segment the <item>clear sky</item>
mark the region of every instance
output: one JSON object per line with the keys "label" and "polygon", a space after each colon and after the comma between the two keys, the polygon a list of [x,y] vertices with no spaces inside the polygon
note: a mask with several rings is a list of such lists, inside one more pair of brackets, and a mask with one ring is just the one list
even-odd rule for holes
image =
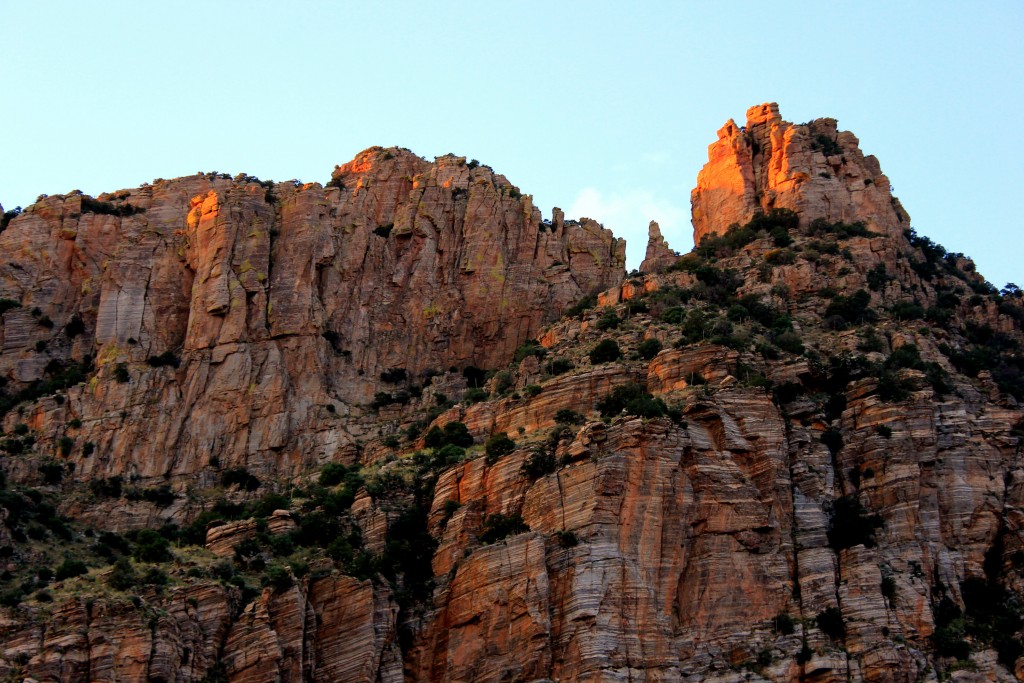
{"label": "clear sky", "polygon": [[400,145],[428,158],[450,152],[478,159],[503,173],[549,215],[552,205],[595,218],[628,240],[630,269],[643,258],[648,220],[657,219],[674,249],[690,248],[689,193],[717,130],[727,118],[742,120],[747,106],[777,100],[784,118],[797,122],[828,115],[859,136],[864,153],[876,154],[920,234],[974,257],[981,272],[999,287],[1011,280],[1024,286],[1019,198],[1024,190],[1024,139],[1018,118],[1024,110],[1024,2],[961,2],[609,2],[261,2],[63,2],[0,0],[0,202],[7,209],[32,203],[38,194],[81,190],[93,194],[201,171],[243,172],[274,180],[328,181],[332,168],[372,145]]}

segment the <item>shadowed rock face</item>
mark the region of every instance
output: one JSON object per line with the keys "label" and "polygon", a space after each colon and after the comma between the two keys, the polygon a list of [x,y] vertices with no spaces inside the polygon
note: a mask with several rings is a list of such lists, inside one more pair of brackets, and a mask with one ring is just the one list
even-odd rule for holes
{"label": "shadowed rock face", "polygon": [[[53,603],[32,596],[0,609],[0,676],[48,681],[536,681],[647,682],[1024,680],[1024,660],[992,624],[1019,641],[1024,562],[1023,384],[1014,384],[1024,316],[1019,296],[997,297],[962,255],[939,256],[936,245],[902,233],[903,213],[873,161],[827,118],[800,127],[782,122],[773,104],[750,109],[745,132],[727,124],[694,192],[694,226],[713,235],[770,208],[794,208],[801,222],[780,239],[766,231],[710,257],[673,255],[652,223],[647,273],[622,280],[621,244],[593,223],[567,223],[557,209],[549,226],[502,177],[449,156],[431,164],[400,150],[371,149],[335,171],[332,186],[300,186],[200,177],[161,182],[109,201],[148,208],[128,217],[95,212],[80,195],[43,200],[0,236],[7,253],[0,296],[19,300],[3,314],[1,363],[14,387],[45,373],[48,359],[97,358],[87,382],[25,404],[4,419],[6,444],[19,421],[35,441],[1,463],[10,483],[35,485],[81,525],[122,531],[190,521],[220,498],[239,505],[280,492],[266,509],[209,523],[195,545],[175,547],[169,586],[112,590],[107,565],[90,555],[91,575],[52,582]],[[0,565],[16,574],[48,558],[43,541],[17,541],[14,509],[0,507]],[[362,463],[364,479],[341,505],[348,482],[315,500],[320,462]],[[115,474],[136,487],[168,481],[173,503],[98,493],[86,483]],[[327,542],[280,552],[281,539],[322,513],[343,523]],[[432,431],[458,421],[476,446],[445,461],[426,446]],[[225,465],[244,465],[263,480],[259,493],[217,481]],[[469,364],[501,370],[482,382],[486,400],[473,402],[460,368]],[[349,563],[328,542],[354,535],[375,565]],[[598,308],[555,320],[573,298],[602,286]],[[414,391],[423,393],[373,411],[364,405],[377,392]],[[48,485],[38,467],[55,459],[72,464],[72,476]],[[623,358],[593,364],[590,351],[614,339]],[[625,390],[649,402],[609,409],[605,399]],[[515,440],[509,452],[486,452],[485,442],[503,432]],[[146,363],[167,349],[180,354],[180,366]],[[246,569],[257,548],[277,572]],[[73,311],[85,322],[81,335],[63,327]],[[70,537],[76,549],[90,544],[77,526]],[[843,232],[839,222],[864,221],[867,229]],[[540,343],[515,355],[514,348],[533,335]],[[223,580],[225,562],[245,589]],[[62,435],[73,439],[71,452],[59,456]],[[831,130],[837,150],[817,138]]]}
{"label": "shadowed rock face", "polygon": [[774,208],[796,210],[807,223],[819,217],[831,221],[864,221],[873,230],[893,236],[901,234],[910,224],[909,217],[891,194],[889,181],[874,156],[866,156],[860,151],[858,139],[850,132],[838,131],[836,119],[821,118],[802,125],[783,121],[776,103],[768,103],[748,108],[746,126],[741,128],[731,118],[718,132],[718,140],[709,147],[709,161],[698,174],[697,185],[691,195],[695,245],[706,235],[723,234],[732,223],[744,224],[757,212],[766,212]]}
{"label": "shadowed rock face", "polygon": [[[87,424],[84,436],[103,456],[81,464],[75,475],[83,479],[131,473],[144,478],[195,474],[212,459],[266,473],[284,473],[351,454],[354,440],[374,425],[363,422],[364,407],[380,389],[397,389],[379,380],[384,370],[401,369],[412,383],[421,384],[426,373],[470,366],[492,368],[507,362],[516,348],[583,295],[619,283],[624,273],[624,243],[592,221],[565,221],[557,209],[554,222],[542,222],[538,209],[502,176],[449,155],[431,164],[405,150],[372,148],[335,170],[331,185],[264,182],[199,175],[102,197],[117,206],[97,209],[81,194],[45,198],[0,234],[0,296],[23,304],[4,316],[0,372],[16,386],[42,377],[48,362],[95,358],[97,381],[71,391],[69,406],[40,406],[39,424],[73,415]],[[145,361],[168,352],[180,358],[180,367],[153,367]],[[72,338],[61,331],[74,315],[84,323],[84,332]],[[29,313],[36,307],[55,324],[45,329]],[[112,381],[117,366],[128,372],[129,382]]]}

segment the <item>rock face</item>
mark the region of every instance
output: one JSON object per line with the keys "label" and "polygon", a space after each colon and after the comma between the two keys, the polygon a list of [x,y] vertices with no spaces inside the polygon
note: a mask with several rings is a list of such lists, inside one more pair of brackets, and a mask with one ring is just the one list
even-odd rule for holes
{"label": "rock face", "polygon": [[651,221],[649,225],[649,237],[644,260],[641,264],[640,271],[647,273],[653,273],[663,270],[677,261],[679,255],[670,249],[668,243],[663,237],[657,222]]}
{"label": "rock face", "polygon": [[709,160],[698,175],[697,186],[691,194],[695,245],[706,235],[723,234],[732,223],[745,224],[757,212],[766,212],[774,208],[795,209],[807,223],[819,217],[831,221],[863,221],[873,230],[896,237],[910,226],[909,217],[891,194],[889,180],[882,172],[877,159],[860,152],[858,139],[850,132],[838,131],[836,119],[817,119],[803,125],[782,121],[777,103],[767,103],[748,109],[746,127],[739,127],[731,118],[718,132],[718,140],[709,147]]}
{"label": "rock face", "polygon": [[[375,428],[364,407],[382,389],[408,402],[408,388],[434,373],[471,366],[490,368],[506,363],[516,349],[581,296],[617,284],[623,276],[625,244],[592,221],[542,221],[538,209],[500,174],[449,155],[431,164],[406,150],[371,148],[336,170],[330,184],[265,183],[246,177],[197,176],[166,181],[94,200],[79,194],[44,198],[0,233],[0,297],[22,304],[4,314],[0,335],[0,374],[15,387],[46,378],[55,365],[95,358],[98,382],[73,389],[63,407],[43,403],[35,419],[41,431],[55,433],[71,418],[83,422],[78,440],[95,444],[95,455],[77,462],[74,475],[82,480],[130,474],[141,479],[199,477],[211,460],[272,477],[297,472],[313,464],[354,457],[356,440]],[[390,370],[397,385],[380,380]]]}
{"label": "rock face", "polygon": [[[621,244],[596,225],[568,222],[557,209],[549,225],[500,175],[450,156],[431,164],[400,150],[371,149],[337,170],[328,188],[202,177],[163,182],[123,196],[50,198],[33,207],[4,231],[2,365],[19,397],[4,420],[0,529],[0,625],[0,678],[44,681],[310,681],[870,682],[1024,681],[1024,300],[1014,292],[996,293],[963,257],[902,229],[906,218],[873,161],[827,118],[794,127],[765,105],[750,110],[745,131],[727,123],[694,192],[694,229],[709,236],[775,207],[796,210],[800,224],[747,231],[749,239],[680,257],[670,251],[653,222],[644,274],[623,281]],[[96,356],[82,382],[60,382],[68,362]],[[598,309],[567,305],[598,286]],[[127,592],[115,579],[127,566],[137,573]]]}
{"label": "rock face", "polygon": [[[76,600],[63,605],[48,624],[37,625],[9,622],[0,625],[5,657],[4,675],[21,674],[42,681],[92,681],[210,680],[218,675],[229,681],[339,681],[395,683],[403,679],[394,626],[397,610],[387,591],[348,577],[321,579],[307,585],[264,591],[239,612],[239,592],[208,584],[197,584],[162,597],[152,593],[144,595],[142,611],[125,599],[95,605]],[[146,610],[159,615],[147,623]]]}

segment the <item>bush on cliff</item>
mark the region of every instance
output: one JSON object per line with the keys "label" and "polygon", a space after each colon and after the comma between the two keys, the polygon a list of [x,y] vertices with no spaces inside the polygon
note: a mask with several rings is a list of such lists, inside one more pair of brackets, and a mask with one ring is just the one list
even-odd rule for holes
{"label": "bush on cliff", "polygon": [[868,548],[875,547],[875,531],[883,526],[883,520],[879,514],[870,514],[855,494],[838,498],[834,502],[827,532],[828,544],[836,551],[853,547],[857,545],[863,545]]}
{"label": "bush on cliff", "polygon": [[623,355],[617,343],[613,340],[609,339],[605,339],[596,345],[590,352],[589,357],[592,364],[596,365],[617,360]]}
{"label": "bush on cliff", "polygon": [[607,396],[598,401],[595,407],[603,417],[613,417],[623,413],[648,418],[658,417],[666,414],[667,408],[663,401],[646,392],[643,387],[635,382],[617,387]]}
{"label": "bush on cliff", "polygon": [[510,536],[531,531],[525,523],[521,515],[517,513],[508,515],[497,513],[488,516],[484,522],[482,532],[479,539],[482,544],[491,544]]}

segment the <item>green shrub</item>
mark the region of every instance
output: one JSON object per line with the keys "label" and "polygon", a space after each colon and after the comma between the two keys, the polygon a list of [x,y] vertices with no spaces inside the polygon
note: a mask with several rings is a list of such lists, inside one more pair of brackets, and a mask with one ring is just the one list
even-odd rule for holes
{"label": "green shrub", "polygon": [[330,487],[335,486],[343,481],[348,470],[345,465],[338,463],[328,463],[321,471],[318,481],[321,486]]}
{"label": "green shrub", "polygon": [[961,592],[965,603],[966,633],[976,640],[994,647],[998,654],[998,661],[1011,670],[1020,656],[1024,655],[1024,644],[1014,636],[1024,625],[1024,616],[1019,598],[1000,584],[1004,548],[1001,538],[997,538],[996,542],[985,555],[984,567],[987,578],[973,577],[966,580],[961,584]]}
{"label": "green shrub", "polygon": [[393,223],[389,223],[380,225],[373,230],[373,234],[383,238],[388,238],[394,227]]}
{"label": "green shrub", "polygon": [[811,141],[810,146],[812,150],[820,151],[826,156],[835,156],[840,155],[844,152],[836,139],[824,134],[819,134]]}
{"label": "green shrub", "polygon": [[153,562],[157,563],[170,561],[172,557],[170,552],[168,540],[155,531],[148,529],[143,529],[136,535],[135,548],[133,554],[134,559],[141,562]]}
{"label": "green shrub", "polygon": [[531,356],[535,356],[541,360],[546,354],[547,350],[536,340],[529,340],[517,348],[514,354],[513,361],[516,365],[520,364],[524,359]]}
{"label": "green shrub", "polygon": [[110,549],[127,555],[131,549],[129,542],[122,536],[116,532],[102,531],[97,538],[97,543]]}
{"label": "green shrub", "polygon": [[47,485],[57,485],[62,481],[65,470],[65,464],[53,461],[42,462],[37,468],[43,478],[43,483]]}
{"label": "green shrub", "polygon": [[575,368],[575,365],[570,360],[563,358],[555,358],[546,365],[545,369],[548,374],[557,376],[558,375],[563,374]]}
{"label": "green shrub", "polygon": [[87,573],[88,569],[83,561],[75,559],[65,559],[57,568],[54,578],[58,581],[82,575]]}
{"label": "green shrub", "polygon": [[491,544],[510,536],[531,531],[520,514],[505,515],[497,513],[488,516],[484,521],[482,532],[479,539],[482,544]]}
{"label": "green shrub", "polygon": [[466,390],[463,396],[463,402],[469,405],[485,401],[489,398],[489,393],[483,389],[477,388],[471,388]]}
{"label": "green shrub", "polygon": [[889,439],[892,437],[893,432],[891,428],[885,425],[876,425],[876,433],[884,438]]}
{"label": "green shrub", "polygon": [[123,557],[116,561],[111,571],[107,577],[107,583],[116,590],[128,590],[134,586],[137,582],[138,578],[130,562],[127,558]]}
{"label": "green shrub", "polygon": [[445,501],[443,509],[444,514],[443,518],[445,523],[461,508],[461,502],[451,499]]}
{"label": "green shrub", "polygon": [[816,615],[816,621],[818,628],[834,641],[839,641],[845,638],[846,634],[845,622],[840,611],[834,607],[829,607]]}
{"label": "green shrub", "polygon": [[69,339],[74,338],[84,333],[85,329],[84,323],[78,315],[79,314],[73,314],[66,325],[64,327],[64,332]]}
{"label": "green shrub", "polygon": [[574,532],[565,530],[559,530],[555,532],[556,539],[563,548],[569,548],[577,546],[579,542],[578,536]]}
{"label": "green shrub", "polygon": [[511,373],[507,371],[502,371],[495,374],[493,388],[495,394],[500,395],[505,394],[513,385],[513,379]]}
{"label": "green shrub", "polygon": [[800,216],[790,209],[773,209],[766,213],[757,212],[748,223],[742,226],[735,224],[730,225],[726,232],[720,235],[708,235],[703,238],[692,254],[687,254],[675,264],[673,269],[693,272],[700,267],[696,258],[687,261],[687,257],[695,256],[699,259],[724,258],[732,255],[754,240],[769,234],[779,246],[788,246],[788,230],[798,228]]}
{"label": "green shrub", "polygon": [[841,431],[833,428],[831,428],[822,433],[820,440],[829,450],[834,457],[842,448],[844,444],[843,436]]}
{"label": "green shrub", "polygon": [[440,448],[445,443],[444,434],[441,428],[435,425],[430,428],[424,436],[424,445],[429,448]]}
{"label": "green shrub", "polygon": [[641,299],[631,299],[625,303],[625,310],[628,315],[633,315],[641,313],[649,313],[649,307],[647,303]]}
{"label": "green shrub", "polygon": [[254,491],[261,486],[260,480],[255,476],[250,474],[246,468],[242,467],[236,467],[225,470],[221,475],[221,484],[226,487],[237,486],[246,491]]}
{"label": "green shrub", "polygon": [[167,367],[178,368],[181,362],[179,357],[172,350],[168,350],[158,355],[150,356],[147,360],[147,364],[154,368],[161,367]]}
{"label": "green shrub", "polygon": [[787,249],[779,249],[766,252],[764,257],[766,262],[773,265],[788,265],[794,263],[796,257],[794,251]]}
{"label": "green shrub", "polygon": [[659,398],[655,398],[640,385],[636,383],[630,383],[615,388],[609,395],[601,399],[595,406],[603,417],[613,417],[623,413],[648,418],[663,416],[667,410],[665,403]]}
{"label": "green shrub", "polygon": [[662,312],[659,318],[661,321],[670,324],[680,324],[685,320],[687,313],[687,308],[679,306],[669,308]]}
{"label": "green shrub", "polygon": [[868,271],[866,277],[869,288],[873,291],[880,291],[893,279],[888,273],[884,263],[879,263]]}
{"label": "green shrub", "polygon": [[526,386],[523,391],[523,392],[528,398],[532,398],[538,395],[542,392],[542,388],[540,385],[532,384]]}
{"label": "green shrub", "polygon": [[130,381],[130,376],[125,363],[119,363],[115,365],[113,374],[116,382],[121,383],[126,383]]}
{"label": "green shrub", "polygon": [[661,342],[655,338],[651,338],[643,341],[637,348],[637,354],[641,359],[648,360],[652,359],[659,353],[662,348]]}
{"label": "green shrub", "polygon": [[958,660],[967,660],[970,655],[970,644],[965,640],[966,630],[962,611],[952,600],[944,596],[935,607],[933,611],[935,626],[931,639],[938,656],[945,657],[952,657]]}
{"label": "green shrub", "polygon": [[19,206],[12,210],[4,212],[0,218],[0,234],[7,228],[11,221],[22,213],[22,207]]}
{"label": "green shrub", "polygon": [[125,496],[128,500],[135,501],[144,501],[152,503],[160,507],[166,507],[170,505],[175,501],[176,497],[170,486],[165,484],[159,486],[142,489],[134,488],[129,488],[124,491]]}
{"label": "green shrub", "polygon": [[411,394],[403,389],[392,393],[380,391],[376,393],[370,405],[374,410],[378,410],[383,407],[388,405],[397,404],[404,405],[408,404],[411,398]]}
{"label": "green shrub", "polygon": [[884,371],[879,376],[877,391],[879,396],[883,401],[890,402],[898,402],[903,401],[909,398],[912,385],[905,380],[899,378],[895,372],[889,371]]}
{"label": "green shrub", "polygon": [[499,458],[512,452],[515,448],[515,442],[504,433],[499,433],[491,436],[485,443],[485,451],[488,463],[493,464]]}
{"label": "green shrub", "polygon": [[881,594],[886,600],[891,608],[894,608],[896,604],[897,591],[897,587],[895,578],[891,576],[887,576],[882,579],[880,586]]}
{"label": "green shrub", "polygon": [[119,498],[122,494],[123,479],[119,475],[108,478],[91,480],[89,484],[90,491],[97,497],[104,498]]}
{"label": "green shrub", "polygon": [[836,551],[860,545],[870,548],[875,547],[875,537],[876,529],[881,528],[883,524],[880,514],[869,514],[855,494],[835,499],[829,522],[827,533],[829,544]]}
{"label": "green shrub", "polygon": [[262,585],[271,587],[276,591],[282,591],[292,586],[293,582],[292,575],[286,567],[278,564],[271,564],[266,569],[262,581]]}
{"label": "green shrub", "polygon": [[437,449],[449,444],[463,448],[467,448],[473,445],[473,438],[465,424],[457,421],[447,423],[442,429],[435,426],[430,429],[424,437],[425,445],[429,448]]}
{"label": "green shrub", "polygon": [[920,305],[915,302],[901,302],[896,304],[890,309],[893,316],[899,320],[919,320],[925,318],[925,309]]}
{"label": "green shrub", "polygon": [[81,213],[91,213],[113,215],[123,217],[131,216],[137,213],[145,212],[145,208],[134,206],[126,203],[120,204],[115,204],[111,202],[101,201],[83,194],[81,202]]}
{"label": "green shrub", "polygon": [[148,585],[163,586],[169,584],[169,577],[163,570],[158,567],[149,567],[139,579],[138,582],[143,585]]}
{"label": "green shrub", "polygon": [[577,317],[597,304],[597,298],[595,294],[591,294],[583,297],[575,304],[567,309],[564,314],[565,317]]}
{"label": "green shrub", "polygon": [[873,329],[869,328],[863,333],[862,341],[858,343],[857,350],[864,353],[877,352],[882,352],[884,348],[883,342]]}
{"label": "green shrub", "polygon": [[600,342],[590,351],[589,356],[591,363],[595,365],[607,362],[611,362],[619,359],[622,355],[621,351],[617,343],[613,340],[609,339],[605,339]]}
{"label": "green shrub", "polygon": [[555,471],[557,467],[557,462],[554,454],[542,449],[537,449],[531,453],[529,457],[525,460],[521,468],[522,473],[531,479],[537,479],[542,477]]}
{"label": "green shrub", "polygon": [[71,453],[74,445],[74,441],[71,437],[63,436],[58,439],[58,451],[62,457],[68,457]]}
{"label": "green shrub", "polygon": [[585,417],[581,414],[570,409],[561,409],[556,412],[554,419],[557,424],[565,424],[572,425],[581,424],[585,421]]}
{"label": "green shrub", "polygon": [[442,469],[453,464],[460,462],[465,456],[465,449],[452,443],[446,443],[445,445],[436,450],[431,461],[431,466],[437,469]]}
{"label": "green shrub", "polygon": [[850,324],[867,323],[874,322],[878,317],[870,308],[870,294],[864,290],[859,290],[850,296],[836,296],[827,307],[824,314],[826,319],[836,318],[842,320],[842,326],[835,329],[843,329]]}
{"label": "green shrub", "polygon": [[792,635],[795,631],[795,621],[788,613],[779,613],[773,620],[773,630],[780,635]]}
{"label": "green shrub", "polygon": [[798,355],[803,353],[805,348],[800,337],[794,331],[789,330],[773,336],[772,341],[776,346],[786,352]]}
{"label": "green shrub", "polygon": [[615,329],[620,325],[622,321],[613,309],[607,309],[598,320],[596,324],[597,329],[604,331]]}

